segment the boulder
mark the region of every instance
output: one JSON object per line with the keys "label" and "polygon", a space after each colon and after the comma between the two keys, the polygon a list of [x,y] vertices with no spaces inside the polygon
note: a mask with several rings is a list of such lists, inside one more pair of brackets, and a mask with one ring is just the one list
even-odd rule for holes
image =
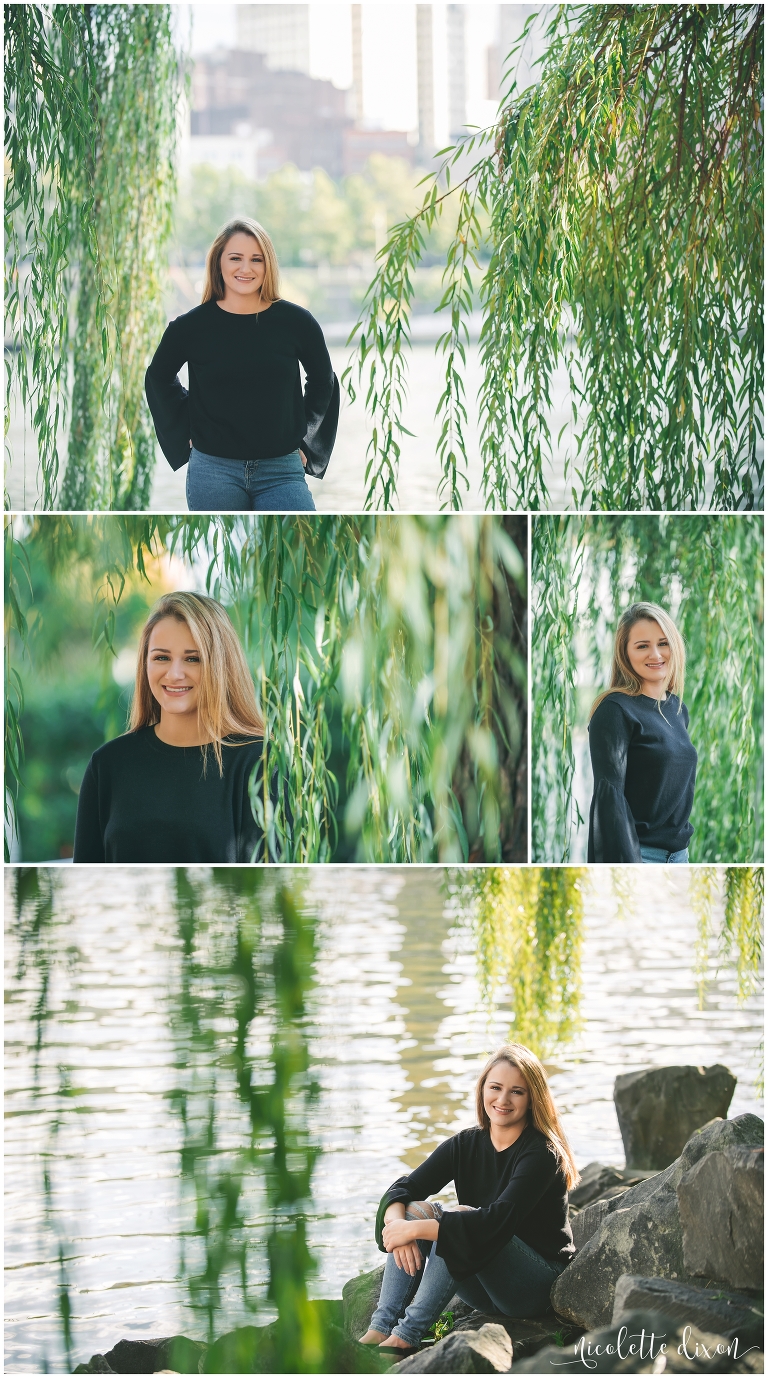
{"label": "boulder", "polygon": [[621,1169],[595,1161],[588,1164],[581,1173],[581,1179],[579,1183],[569,1194],[569,1204],[580,1210],[590,1203],[604,1196],[609,1187],[623,1183],[623,1174]]}
{"label": "boulder", "polygon": [[684,1263],[688,1273],[713,1279],[735,1288],[762,1288],[764,1275],[764,1154],[761,1148],[730,1147],[708,1154],[697,1162],[678,1184],[677,1195],[682,1226]]}
{"label": "boulder", "polygon": [[504,1327],[497,1323],[487,1323],[475,1331],[461,1331],[452,1333],[438,1343],[400,1362],[391,1371],[399,1373],[493,1373],[509,1372],[512,1365],[512,1344]]}
{"label": "boulder", "polygon": [[371,1317],[378,1304],[385,1265],[381,1265],[372,1271],[364,1273],[346,1282],[342,1290],[343,1327],[348,1336],[356,1341],[369,1329]]}
{"label": "boulder", "polygon": [[115,1372],[108,1363],[103,1354],[99,1353],[93,1355],[87,1364],[80,1364],[75,1367],[73,1371],[76,1374],[84,1373],[85,1374],[110,1374]]}
{"label": "boulder", "polygon": [[609,1200],[605,1198],[600,1200],[594,1201],[570,1218],[570,1223],[575,1247],[577,1254],[583,1246],[596,1232],[609,1210]]}
{"label": "boulder", "polygon": [[761,1311],[749,1298],[742,1295],[687,1285],[674,1280],[623,1275],[616,1284],[612,1325],[617,1324],[634,1311],[654,1311],[682,1325],[688,1324],[706,1332],[719,1334],[730,1340],[738,1337],[740,1352],[756,1345],[763,1350],[764,1319]]}
{"label": "boulder", "polygon": [[[276,1322],[263,1327],[241,1327],[217,1339],[206,1354],[200,1368],[201,1373],[268,1373],[295,1372],[293,1356],[284,1354]],[[359,1345],[328,1317],[337,1314],[341,1322],[341,1302],[315,1302],[309,1304],[319,1321],[317,1329],[317,1353],[311,1357],[311,1373],[380,1373],[388,1371],[392,1363],[391,1352],[380,1351],[378,1347]]]}
{"label": "boulder", "polygon": [[679,1325],[659,1312],[631,1312],[618,1324],[590,1332],[565,1348],[552,1346],[514,1366],[513,1373],[558,1374],[578,1372],[603,1373],[762,1373],[764,1356],[757,1349],[743,1356],[736,1341],[729,1342],[722,1336]]}
{"label": "boulder", "polygon": [[511,1341],[514,1360],[531,1355],[550,1343],[562,1344],[579,1333],[577,1327],[567,1326],[551,1310],[543,1316],[530,1319],[522,1319],[473,1311],[468,1308],[469,1314],[462,1318],[455,1319],[451,1333],[477,1331],[487,1324],[503,1325]]}
{"label": "boulder", "polygon": [[107,1353],[93,1355],[88,1365],[79,1365],[74,1372],[95,1373],[148,1374],[169,1371],[185,1374],[198,1374],[200,1361],[207,1347],[204,1343],[192,1340],[184,1336],[175,1336],[134,1340],[122,1339]]}
{"label": "boulder", "polygon": [[664,1169],[676,1159],[693,1132],[715,1118],[726,1118],[737,1080],[725,1066],[715,1065],[707,1068],[690,1066],[652,1068],[618,1076],[614,1084],[614,1100],[628,1167],[648,1169]]}
{"label": "boulder", "polygon": [[764,1125],[757,1116],[746,1114],[731,1120],[716,1120],[693,1133],[679,1158],[669,1167],[609,1201],[602,1222],[554,1284],[551,1299],[555,1312],[587,1331],[611,1324],[616,1282],[624,1274],[694,1281],[684,1267],[682,1235],[676,1188],[687,1172],[708,1153],[732,1147],[758,1147],[763,1141]]}

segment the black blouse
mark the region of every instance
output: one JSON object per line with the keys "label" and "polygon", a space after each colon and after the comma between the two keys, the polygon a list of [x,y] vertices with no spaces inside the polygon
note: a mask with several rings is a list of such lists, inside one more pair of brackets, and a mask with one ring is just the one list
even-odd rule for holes
{"label": "black blouse", "polygon": [[564,1174],[542,1133],[528,1124],[514,1145],[502,1151],[495,1150],[488,1130],[477,1128],[468,1129],[443,1142],[415,1171],[399,1179],[387,1190],[379,1206],[376,1225],[376,1241],[383,1252],[382,1234],[385,1210],[392,1202],[427,1199],[453,1181],[459,1204],[476,1207],[476,1211],[447,1211],[440,1221],[436,1252],[444,1259],[451,1276],[459,1280],[479,1272],[515,1235],[548,1260],[567,1264],[575,1251],[568,1216],[568,1197]]}
{"label": "black blouse", "polygon": [[[160,446],[174,471],[189,460],[190,439],[197,450],[215,457],[245,461],[282,457],[301,447],[307,459],[306,473],[321,479],[327,468],[335,440],[339,413],[339,388],[320,326],[306,309],[280,299],[262,313],[242,315],[223,310],[216,301],[209,301],[170,322],[145,376],[146,394]],[[184,388],[176,375],[185,362],[189,369],[189,392]],[[305,368],[306,381],[303,393],[299,365]]]}
{"label": "black blouse", "polygon": [[693,804],[697,759],[697,754],[688,734],[688,710],[673,693],[662,703],[645,695],[631,696],[617,690],[604,698],[595,711],[589,725],[589,741],[595,787],[590,808],[588,858],[590,862],[640,862],[640,844],[673,852],[684,850],[694,830],[689,821]]}
{"label": "black blouse", "polygon": [[150,726],[111,740],[94,753],[86,770],[79,795],[74,850],[74,862],[120,862],[203,863],[248,862],[261,859],[264,837],[253,816],[249,796],[249,780],[262,759],[262,741],[257,739],[223,744],[223,777],[210,746],[204,764],[202,747],[174,747],[160,740]]}

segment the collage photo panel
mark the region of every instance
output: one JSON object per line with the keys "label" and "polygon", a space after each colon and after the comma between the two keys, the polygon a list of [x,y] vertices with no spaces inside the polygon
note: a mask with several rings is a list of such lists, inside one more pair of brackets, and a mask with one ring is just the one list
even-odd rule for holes
{"label": "collage photo panel", "polygon": [[764,1369],[763,1043],[764,811],[764,6],[757,4],[318,3],[10,4],[4,10],[5,154],[5,1373],[762,1373]]}

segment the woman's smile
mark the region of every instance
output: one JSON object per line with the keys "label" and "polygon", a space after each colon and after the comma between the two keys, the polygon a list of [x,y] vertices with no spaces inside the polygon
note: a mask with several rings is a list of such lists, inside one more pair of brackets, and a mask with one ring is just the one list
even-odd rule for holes
{"label": "woman's smile", "polygon": [[201,676],[200,655],[186,623],[172,616],[159,620],[152,630],[147,651],[147,676],[151,692],[161,708],[161,722],[167,717],[179,725],[191,718],[196,726]]}

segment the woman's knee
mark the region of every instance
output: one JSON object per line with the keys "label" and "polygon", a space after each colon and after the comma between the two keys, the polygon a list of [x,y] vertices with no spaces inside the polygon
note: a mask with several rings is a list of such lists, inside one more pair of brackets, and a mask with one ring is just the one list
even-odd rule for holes
{"label": "woman's knee", "polygon": [[424,1201],[414,1201],[406,1203],[406,1214],[411,1211],[416,1218],[429,1219],[436,1219],[436,1212],[431,1202]]}

